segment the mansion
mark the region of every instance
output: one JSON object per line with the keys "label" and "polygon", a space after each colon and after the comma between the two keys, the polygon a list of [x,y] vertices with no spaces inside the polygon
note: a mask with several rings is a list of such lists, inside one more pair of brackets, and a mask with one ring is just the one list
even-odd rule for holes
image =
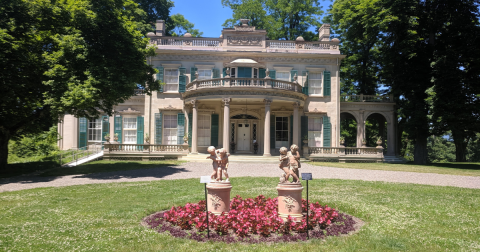
{"label": "mansion", "polygon": [[[241,20],[243,25],[223,29],[219,38],[196,38],[187,33],[182,37],[164,36],[165,25],[163,20],[157,20],[155,32],[147,35],[157,52],[157,56],[146,59],[160,72],[155,76],[165,84],[150,96],[144,94],[142,90],[132,90],[132,98],[115,107],[114,116],[105,115],[95,119],[77,118],[66,114],[57,127],[62,138],[59,142],[60,149],[82,148],[101,143],[105,143],[105,156],[115,154],[117,158],[139,155],[165,157],[172,153],[187,155],[207,152],[207,147],[225,148],[233,154],[248,154],[266,156],[277,155],[280,147],[295,144],[301,147],[302,156],[338,159],[339,156],[352,155],[356,157],[381,155],[395,156],[396,124],[393,98],[382,96],[352,95],[344,96],[340,94],[340,63],[345,56],[340,53],[338,39],[330,39],[330,26],[326,23],[320,28],[318,41],[307,42],[300,36],[295,41],[279,40],[268,40],[266,31],[248,25],[248,20]],[[357,126],[356,147],[345,148],[340,142],[340,121],[348,118],[356,120]],[[379,121],[382,146],[365,146],[365,122],[369,117]],[[104,138],[110,134],[110,142]]]}

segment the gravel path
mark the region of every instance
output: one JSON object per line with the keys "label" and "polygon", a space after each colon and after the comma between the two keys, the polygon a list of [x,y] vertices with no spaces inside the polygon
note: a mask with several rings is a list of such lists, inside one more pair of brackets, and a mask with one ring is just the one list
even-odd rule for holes
{"label": "gravel path", "polygon": [[[198,178],[202,176],[210,175],[212,171],[212,167],[210,163],[201,163],[189,162],[178,166],[154,168],[148,169],[111,172],[81,175],[74,175],[55,177],[21,176],[4,179],[0,179],[0,192],[9,191],[13,191],[43,187],[54,187],[100,183],[144,181],[182,179],[189,178]],[[314,179],[326,178],[356,180],[377,181],[420,184],[442,186],[449,186],[480,189],[480,177],[436,174],[432,173],[423,173],[358,169],[338,168],[313,166],[308,164],[303,164],[300,173],[307,172],[312,173]],[[229,174],[232,178],[253,175],[263,177],[279,177],[281,171],[276,164],[231,163],[230,162]]]}

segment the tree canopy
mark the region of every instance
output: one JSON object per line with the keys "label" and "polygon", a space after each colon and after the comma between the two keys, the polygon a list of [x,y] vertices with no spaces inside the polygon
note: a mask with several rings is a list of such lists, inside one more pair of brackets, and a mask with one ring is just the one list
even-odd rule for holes
{"label": "tree canopy", "polygon": [[1,1],[0,10],[1,15],[0,22],[0,77],[2,88],[0,95],[0,168],[5,168],[7,161],[9,139],[20,135],[44,130],[41,126],[50,124],[66,112],[81,117],[96,117],[101,113],[111,114],[115,105],[131,97],[134,89],[140,86],[147,92],[158,89],[160,83],[152,78],[156,70],[146,63],[146,57],[154,55],[154,49],[147,46],[148,40],[145,36],[144,24],[145,12],[132,0],[91,0],[57,1],[39,0],[35,1],[23,0]]}
{"label": "tree canopy", "polygon": [[237,24],[240,24],[239,19],[250,19],[250,25],[255,26],[259,29],[266,29],[268,38],[272,40],[284,39],[287,40],[294,40],[299,36],[303,36],[305,40],[319,39],[308,29],[314,27],[317,31],[321,24],[319,20],[323,13],[319,0],[228,0],[222,0],[222,5],[232,9],[233,15],[231,19],[227,19],[223,25],[225,27],[232,27]]}
{"label": "tree canopy", "polygon": [[199,29],[194,29],[194,24],[190,22],[181,14],[175,14],[170,17],[173,21],[174,26],[171,32],[172,37],[173,36],[182,36],[186,33],[190,33],[193,37],[200,37],[204,33],[199,31]]}

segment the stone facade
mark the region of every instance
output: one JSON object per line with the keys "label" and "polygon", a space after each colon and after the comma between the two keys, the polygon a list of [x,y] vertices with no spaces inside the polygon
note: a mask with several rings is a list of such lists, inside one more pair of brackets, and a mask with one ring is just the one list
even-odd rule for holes
{"label": "stone facade", "polygon": [[[119,134],[119,143],[144,144],[147,132],[150,139],[149,144],[162,145],[184,144],[183,137],[187,135],[190,153],[205,153],[208,146],[222,147],[234,153],[256,153],[268,156],[277,153],[280,147],[295,144],[302,147],[302,140],[308,137],[308,145],[318,147],[338,147],[340,135],[340,114],[344,112],[354,116],[359,126],[358,143],[364,136],[364,122],[370,113],[378,113],[384,116],[389,126],[388,142],[394,142],[395,122],[393,115],[394,104],[390,101],[383,102],[347,101],[340,94],[339,66],[344,56],[340,54],[338,39],[329,40],[329,24],[319,28],[320,36],[319,41],[307,42],[300,37],[294,41],[279,41],[267,40],[265,31],[245,24],[231,29],[223,29],[221,38],[194,38],[187,34],[183,37],[164,37],[164,22],[158,19],[155,33],[148,33],[151,42],[157,49],[158,55],[147,60],[160,71],[156,78],[167,84],[149,97],[139,90],[129,100],[115,108],[115,116],[89,120],[66,115],[59,124],[59,132],[63,139],[58,143],[61,149],[77,148],[104,141],[104,135],[109,132],[112,142],[115,133]],[[394,148],[390,148],[391,153],[395,153]]]}

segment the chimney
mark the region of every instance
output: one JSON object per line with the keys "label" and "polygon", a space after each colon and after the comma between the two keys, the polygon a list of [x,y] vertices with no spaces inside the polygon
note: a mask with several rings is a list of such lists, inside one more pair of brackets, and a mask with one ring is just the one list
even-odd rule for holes
{"label": "chimney", "polygon": [[330,41],[330,24],[323,24],[319,29],[319,41]]}
{"label": "chimney", "polygon": [[165,34],[165,21],[163,20],[156,20],[156,35],[159,36],[164,36]]}

